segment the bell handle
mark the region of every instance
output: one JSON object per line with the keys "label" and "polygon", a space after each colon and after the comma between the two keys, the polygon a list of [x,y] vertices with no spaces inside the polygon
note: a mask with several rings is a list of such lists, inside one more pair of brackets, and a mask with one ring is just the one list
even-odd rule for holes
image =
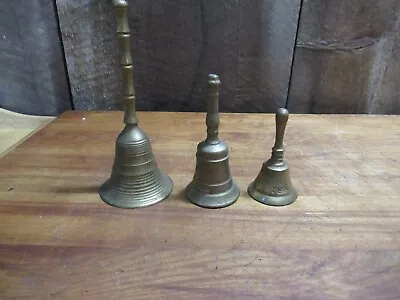
{"label": "bell handle", "polygon": [[285,108],[279,108],[275,116],[276,127],[276,131],[275,144],[273,149],[276,150],[282,150],[283,152],[283,141],[285,130],[288,121],[289,115],[289,111]]}
{"label": "bell handle", "polygon": [[219,139],[218,137],[220,120],[219,113],[219,88],[221,83],[218,75],[214,74],[208,74],[208,91],[207,100],[207,114],[206,118],[207,132],[207,141],[211,143],[218,143]]}
{"label": "bell handle", "polygon": [[124,123],[135,125],[137,124],[136,107],[136,100],[134,84],[134,69],[132,64],[130,30],[128,20],[128,2],[124,0],[113,0],[113,4],[115,8],[116,29],[118,49],[120,58],[120,65],[122,73],[123,82],[124,100],[125,115],[124,116]]}

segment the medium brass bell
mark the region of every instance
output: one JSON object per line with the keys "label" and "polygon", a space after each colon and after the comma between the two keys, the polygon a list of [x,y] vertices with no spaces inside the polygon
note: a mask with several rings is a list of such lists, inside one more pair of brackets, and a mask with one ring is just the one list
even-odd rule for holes
{"label": "medium brass bell", "polygon": [[270,159],[264,162],[261,170],[255,180],[250,185],[248,188],[249,195],[257,201],[267,205],[278,206],[283,206],[291,204],[296,200],[298,195],[297,192],[293,186],[289,174],[289,168],[287,163],[283,159],[284,150],[283,147],[283,139],[285,130],[289,115],[289,112],[284,108],[280,108],[276,114],[276,133],[275,144],[272,150],[272,155]]}
{"label": "medium brass bell", "polygon": [[111,176],[100,188],[99,194],[103,201],[113,206],[124,208],[135,208],[149,206],[164,200],[172,191],[172,180],[158,168],[152,153],[150,142],[146,134],[138,127],[138,123],[135,106],[136,99],[133,78],[133,70],[132,59],[130,49],[130,33],[127,16],[128,12],[128,5],[126,1],[122,0],[115,0],[114,4],[116,8],[117,36],[118,46],[120,54],[120,60],[123,77],[123,82],[125,106],[125,112],[124,119],[125,127],[119,135],[116,141],[115,152],[115,157],[113,166]]}
{"label": "medium brass bell", "polygon": [[239,188],[233,180],[230,172],[229,161],[229,150],[227,144],[218,138],[220,120],[218,109],[219,91],[220,81],[218,76],[214,74],[208,75],[207,100],[207,114],[206,118],[207,132],[207,138],[198,144],[196,155],[196,167],[194,176],[192,181],[187,187],[185,193],[188,200],[199,206],[207,208],[221,208],[230,205],[236,201],[240,193]]}

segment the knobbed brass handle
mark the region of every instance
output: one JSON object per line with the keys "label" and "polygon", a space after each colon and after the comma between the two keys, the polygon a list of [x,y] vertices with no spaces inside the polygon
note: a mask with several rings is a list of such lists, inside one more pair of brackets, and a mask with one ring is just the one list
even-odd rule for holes
{"label": "knobbed brass handle", "polygon": [[283,140],[286,126],[288,121],[289,115],[289,113],[287,109],[283,108],[279,108],[277,112],[275,117],[276,121],[276,133],[275,148],[279,149],[283,148]]}
{"label": "knobbed brass handle", "polygon": [[133,73],[134,72],[133,68],[130,45],[130,32],[128,20],[128,3],[124,0],[112,0],[115,7],[115,15],[116,23],[117,41],[120,58],[120,63],[122,72],[123,80],[124,101],[125,109],[124,123],[135,125],[137,124],[136,107],[136,101],[134,84]]}
{"label": "knobbed brass handle", "polygon": [[219,88],[221,83],[218,75],[212,74],[208,74],[208,88],[207,92],[208,92],[206,99],[207,103],[207,114],[206,118],[207,132],[207,141],[211,143],[218,143],[219,139],[218,138],[220,120],[219,113]]}
{"label": "knobbed brass handle", "polygon": [[283,161],[283,155],[284,151],[283,146],[283,140],[286,126],[288,121],[289,115],[289,113],[287,109],[283,108],[279,108],[275,116],[276,128],[275,144],[272,150],[272,159],[276,161]]}

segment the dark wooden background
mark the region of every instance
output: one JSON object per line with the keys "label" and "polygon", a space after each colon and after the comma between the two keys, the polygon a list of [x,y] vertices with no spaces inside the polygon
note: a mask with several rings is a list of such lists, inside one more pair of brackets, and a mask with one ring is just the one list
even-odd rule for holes
{"label": "dark wooden background", "polygon": [[[204,0],[138,0],[129,2],[132,49],[136,73],[137,106],[139,110],[203,111],[205,106],[201,99],[201,90],[208,72],[219,74],[223,84],[221,88],[220,109],[226,112],[272,112],[278,107],[287,106],[292,113],[359,113],[400,114],[400,0],[260,0],[248,1],[226,0],[222,1]],[[121,76],[118,68],[112,0],[16,0],[12,1],[0,0],[0,107],[27,114],[56,115],[68,109],[87,110],[109,110],[122,109],[121,92]]]}
{"label": "dark wooden background", "polygon": [[68,82],[59,33],[55,8],[53,2],[48,0],[15,0],[11,1],[5,0],[0,0],[0,107],[14,111],[30,114],[56,115],[67,109],[71,109],[71,98],[69,93]]}

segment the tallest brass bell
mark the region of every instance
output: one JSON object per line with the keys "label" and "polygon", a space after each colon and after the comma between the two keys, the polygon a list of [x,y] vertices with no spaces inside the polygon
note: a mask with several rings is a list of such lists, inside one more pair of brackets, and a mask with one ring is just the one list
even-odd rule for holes
{"label": "tallest brass bell", "polygon": [[127,14],[128,10],[128,3],[124,0],[114,0],[114,4],[116,9],[117,37],[120,55],[120,60],[123,78],[123,84],[125,104],[125,114],[124,119],[125,127],[119,135],[116,141],[115,150],[115,157],[111,175],[109,179],[100,187],[99,193],[101,198],[110,205],[122,208],[135,208],[149,206],[157,203],[165,199],[172,192],[172,182],[170,178],[159,169],[153,155],[149,139],[145,133],[139,128],[135,108],[135,92],[133,80],[133,67],[130,49],[130,33]]}
{"label": "tallest brass bell", "polygon": [[233,180],[230,172],[229,161],[229,150],[227,144],[218,137],[220,120],[218,109],[218,104],[220,80],[218,76],[211,73],[208,77],[208,82],[206,99],[207,103],[207,114],[206,118],[207,132],[207,138],[198,144],[196,155],[196,167],[194,176],[192,182],[186,187],[186,197],[193,203],[199,206],[207,208],[218,208],[225,207],[235,202],[239,196],[239,188]]}

